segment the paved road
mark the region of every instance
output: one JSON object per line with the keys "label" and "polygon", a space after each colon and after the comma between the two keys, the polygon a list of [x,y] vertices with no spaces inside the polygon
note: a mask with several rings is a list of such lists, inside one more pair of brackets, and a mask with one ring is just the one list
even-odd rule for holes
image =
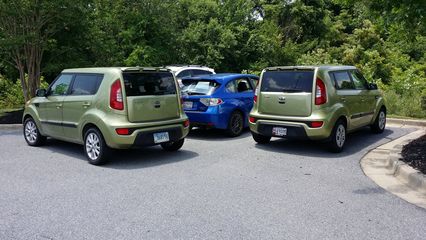
{"label": "paved road", "polygon": [[27,147],[19,131],[0,132],[0,239],[426,239],[424,228],[426,221],[426,211],[408,203],[382,190],[363,174],[359,164],[360,158],[370,149],[412,131],[412,129],[388,128],[383,135],[370,134],[368,129],[350,136],[346,151],[341,154],[332,154],[323,150],[324,146],[318,143],[277,140],[266,146],[255,145],[248,132],[236,139],[225,138],[217,131],[196,131],[191,134],[181,151],[177,153],[167,153],[156,147],[140,150],[114,152],[114,161],[103,167],[97,167],[87,164],[81,146],[52,140],[45,147],[35,148]]}

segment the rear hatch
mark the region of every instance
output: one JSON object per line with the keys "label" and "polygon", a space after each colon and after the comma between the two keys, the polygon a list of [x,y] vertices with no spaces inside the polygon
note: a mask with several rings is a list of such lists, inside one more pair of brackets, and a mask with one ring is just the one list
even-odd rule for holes
{"label": "rear hatch", "polygon": [[314,69],[299,69],[296,68],[292,69],[287,69],[267,70],[263,73],[261,83],[259,97],[259,112],[265,114],[296,117],[306,117],[311,114],[312,106],[312,93],[315,71]]}
{"label": "rear hatch", "polygon": [[220,87],[219,83],[213,80],[193,79],[183,79],[182,81],[183,85],[182,89],[183,101],[183,107],[185,111],[198,111],[205,112],[211,104],[211,99],[212,101],[211,95]]}
{"label": "rear hatch", "polygon": [[125,88],[127,104],[128,118],[130,122],[144,122],[164,120],[175,119],[180,117],[179,107],[180,101],[177,93],[176,84],[172,73],[167,71],[136,71],[134,72],[123,72],[123,77]]}

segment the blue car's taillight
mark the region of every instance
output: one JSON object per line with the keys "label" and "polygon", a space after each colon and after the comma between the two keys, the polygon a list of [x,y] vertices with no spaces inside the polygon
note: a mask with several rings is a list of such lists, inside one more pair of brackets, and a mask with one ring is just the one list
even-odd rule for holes
{"label": "blue car's taillight", "polygon": [[204,104],[206,106],[215,106],[219,105],[223,103],[223,100],[219,98],[200,98],[200,102]]}

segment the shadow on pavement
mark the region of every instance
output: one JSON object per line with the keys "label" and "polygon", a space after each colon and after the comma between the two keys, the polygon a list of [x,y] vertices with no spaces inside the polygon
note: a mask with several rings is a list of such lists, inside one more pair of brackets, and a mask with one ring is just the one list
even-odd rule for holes
{"label": "shadow on pavement", "polygon": [[363,128],[347,136],[345,147],[342,153],[333,153],[328,150],[327,143],[319,141],[307,141],[279,139],[275,140],[274,137],[271,142],[268,144],[263,145],[259,144],[255,144],[256,148],[267,151],[278,152],[297,155],[306,156],[329,158],[341,158],[357,153],[389,136],[393,133],[393,130],[387,129],[381,134],[373,134],[369,128]]}
{"label": "shadow on pavement", "polygon": [[250,132],[248,128],[245,128],[240,136],[236,137],[229,137],[226,132],[225,130],[219,129],[204,129],[196,128],[191,130],[188,136],[189,139],[199,140],[208,141],[228,141],[245,138],[246,137],[251,136]]}
{"label": "shadow on pavement", "polygon": [[[186,150],[185,151],[185,144],[182,149],[176,152],[169,152],[165,151],[159,146],[148,147],[144,148],[121,150],[112,150],[110,154],[108,162],[100,167],[119,169],[132,169],[153,167],[161,165],[175,163],[197,157],[198,153]],[[43,148],[47,149],[52,152],[63,154],[69,157],[84,161],[87,161],[85,154],[84,154],[82,145],[65,142],[53,139],[49,139]]]}

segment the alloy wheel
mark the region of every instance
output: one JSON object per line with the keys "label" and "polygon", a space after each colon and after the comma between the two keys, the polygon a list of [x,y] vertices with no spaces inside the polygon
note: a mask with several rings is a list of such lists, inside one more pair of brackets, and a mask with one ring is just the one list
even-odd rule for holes
{"label": "alloy wheel", "polygon": [[86,145],[86,150],[88,157],[92,160],[97,160],[100,154],[101,149],[100,145],[100,141],[98,136],[94,133],[92,132],[87,135],[86,140],[85,147]]}

